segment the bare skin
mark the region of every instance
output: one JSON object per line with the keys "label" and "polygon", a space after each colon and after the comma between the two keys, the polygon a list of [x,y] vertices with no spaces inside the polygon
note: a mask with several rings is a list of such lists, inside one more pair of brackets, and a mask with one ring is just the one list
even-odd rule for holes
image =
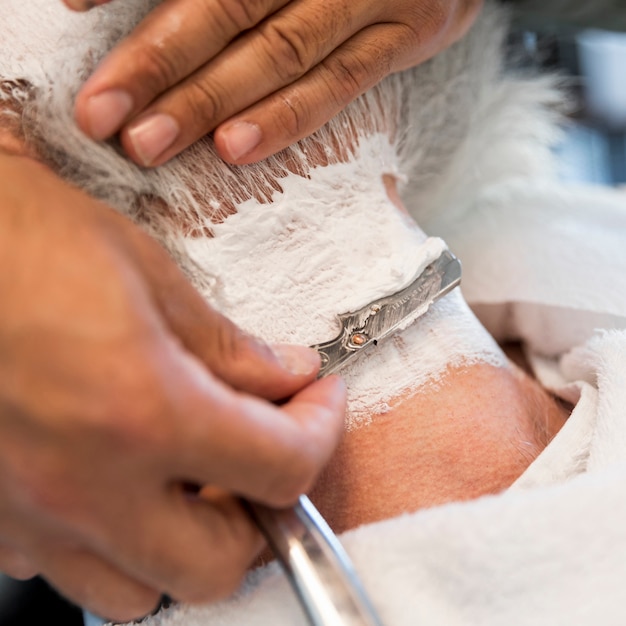
{"label": "bare skin", "polygon": [[389,412],[375,417],[371,425],[346,433],[335,454],[316,485],[311,497],[336,532],[447,502],[473,499],[483,495],[497,493],[512,485],[561,427],[568,413],[534,381],[520,370],[512,370],[477,364],[465,368],[452,368],[434,385],[427,385],[414,394],[399,398]]}
{"label": "bare skin", "polygon": [[[144,166],[160,165],[206,134],[213,131],[218,152],[228,162],[242,164],[259,161],[317,130],[351,101],[391,73],[420,64],[455,42],[467,31],[477,14],[483,0],[398,0],[383,2],[376,0],[270,0],[248,3],[237,0],[169,0],[158,5],[124,42],[112,51],[84,86],[76,101],[76,118],[83,131],[98,141],[119,133],[124,147],[132,159]],[[109,1],[62,0],[70,8],[83,11]]]}
{"label": "bare skin", "polygon": [[[344,384],[337,378],[314,382],[320,359],[313,351],[291,347],[274,350],[241,332],[204,302],[161,247],[126,219],[63,181],[26,153],[23,144],[5,135],[0,156],[0,261],[5,270],[0,276],[0,425],[0,569],[18,578],[41,573],[66,596],[93,612],[124,622],[149,613],[164,592],[179,600],[192,602],[216,600],[234,589],[264,543],[238,502],[241,495],[277,506],[285,506],[310,487],[340,438],[345,400]],[[215,486],[211,494],[191,498],[184,487],[189,483]],[[271,400],[289,397],[279,408]]]}

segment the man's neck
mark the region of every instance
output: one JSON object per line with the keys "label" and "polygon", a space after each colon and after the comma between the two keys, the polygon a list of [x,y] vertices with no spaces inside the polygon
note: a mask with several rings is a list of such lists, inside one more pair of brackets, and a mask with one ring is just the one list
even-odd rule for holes
{"label": "man's neck", "polygon": [[436,384],[426,385],[415,393],[399,397],[387,413],[376,416],[371,424],[346,433],[333,459],[321,477],[311,498],[336,532],[443,503],[471,499],[505,490],[518,478],[558,431],[566,419],[566,412],[534,381],[515,367],[497,367],[485,364],[476,364],[465,367],[450,368]]}

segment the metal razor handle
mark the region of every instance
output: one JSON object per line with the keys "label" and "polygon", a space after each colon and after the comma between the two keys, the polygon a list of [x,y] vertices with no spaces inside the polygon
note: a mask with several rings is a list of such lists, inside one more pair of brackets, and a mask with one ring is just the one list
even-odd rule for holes
{"label": "metal razor handle", "polygon": [[306,496],[300,496],[298,503],[289,509],[280,510],[270,509],[262,505],[245,502],[250,514],[266,538],[273,552],[280,562],[312,626],[383,626],[363,588],[344,549],[321,515]]}

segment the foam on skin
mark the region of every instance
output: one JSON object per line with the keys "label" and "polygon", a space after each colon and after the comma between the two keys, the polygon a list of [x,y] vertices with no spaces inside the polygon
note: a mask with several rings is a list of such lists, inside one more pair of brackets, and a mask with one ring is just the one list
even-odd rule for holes
{"label": "foam on skin", "polygon": [[[412,219],[393,204],[386,191],[382,174],[395,172],[395,151],[384,134],[361,139],[356,159],[312,169],[307,179],[293,174],[281,181],[282,193],[276,192],[270,205],[249,200],[237,206],[237,212],[213,228],[213,238],[185,238],[181,243],[205,278],[203,291],[208,300],[244,329],[269,341],[309,345],[333,339],[340,330],[336,315],[355,310],[405,287],[446,247],[439,238],[428,238]],[[414,392],[426,383],[435,383],[448,367],[484,361],[501,367],[506,362],[503,353],[470,312],[457,289],[434,305],[430,312],[396,336],[370,348],[340,372],[346,379],[349,394],[347,427],[351,429],[368,422],[373,415],[385,412],[394,398]]]}

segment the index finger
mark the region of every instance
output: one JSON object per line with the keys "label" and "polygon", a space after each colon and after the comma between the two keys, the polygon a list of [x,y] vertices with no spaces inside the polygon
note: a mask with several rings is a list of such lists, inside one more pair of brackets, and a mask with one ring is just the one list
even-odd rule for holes
{"label": "index finger", "polygon": [[106,139],[118,130],[124,122],[139,112],[158,95],[164,92],[216,56],[239,34],[254,27],[266,17],[286,4],[290,0],[258,0],[254,2],[244,2],[237,0],[204,0],[200,2],[185,0],[166,0],[152,10],[129,35],[112,50],[81,90],[76,101],[76,117],[80,128],[95,140]]}

